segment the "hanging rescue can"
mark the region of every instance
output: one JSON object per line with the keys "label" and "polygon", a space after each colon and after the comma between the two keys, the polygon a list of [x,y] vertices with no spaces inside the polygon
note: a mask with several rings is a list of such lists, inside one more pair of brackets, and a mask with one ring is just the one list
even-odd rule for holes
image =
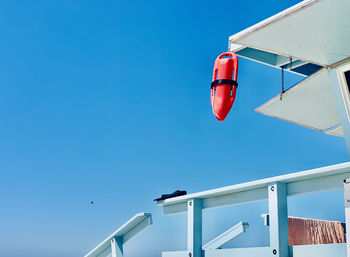
{"label": "hanging rescue can", "polygon": [[[235,54],[230,52],[226,52],[218,56],[215,61],[212,80],[211,87],[211,101],[213,112],[218,121],[223,121],[226,117],[230,110],[234,102],[236,94],[236,90],[238,85],[237,81],[238,65],[238,59]],[[222,58],[228,56],[230,58]]]}

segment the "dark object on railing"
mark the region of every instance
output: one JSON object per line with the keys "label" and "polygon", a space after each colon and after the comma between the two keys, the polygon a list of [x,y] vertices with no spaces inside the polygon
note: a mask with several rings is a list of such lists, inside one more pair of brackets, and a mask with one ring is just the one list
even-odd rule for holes
{"label": "dark object on railing", "polygon": [[153,200],[155,201],[159,201],[175,197],[182,196],[187,194],[187,191],[177,190],[172,193],[170,194],[161,194],[163,195],[159,198]]}

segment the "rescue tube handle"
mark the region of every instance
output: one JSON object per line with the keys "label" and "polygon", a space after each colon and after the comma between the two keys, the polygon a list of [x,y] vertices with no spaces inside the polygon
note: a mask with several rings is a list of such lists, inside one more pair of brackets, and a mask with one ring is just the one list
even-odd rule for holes
{"label": "rescue tube handle", "polygon": [[234,58],[236,57],[237,58],[235,54],[230,52],[225,52],[221,54],[217,57],[217,59],[221,59],[226,56],[230,56]]}
{"label": "rescue tube handle", "polygon": [[233,60],[234,64],[234,76],[233,80],[236,81],[237,81],[238,69],[238,58],[234,53],[230,52],[225,52],[221,54],[217,57],[217,59],[221,59],[226,56],[231,56]]}

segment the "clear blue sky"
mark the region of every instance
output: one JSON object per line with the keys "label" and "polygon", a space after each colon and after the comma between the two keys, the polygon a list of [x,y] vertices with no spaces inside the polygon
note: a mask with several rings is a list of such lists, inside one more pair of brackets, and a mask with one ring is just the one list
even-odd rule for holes
{"label": "clear blue sky", "polygon": [[[240,59],[239,88],[234,108],[224,122],[219,123],[212,114],[209,95],[213,63],[217,55],[226,50],[229,36],[298,2],[285,0],[273,1],[64,1],[0,1],[0,173],[0,257],[65,257],[82,256],[120,225],[141,210],[154,214],[154,225],[125,247],[127,256],[161,256],[160,251],[185,249],[186,243],[186,215],[165,217],[152,200],[162,194],[178,189],[194,192],[307,169],[348,161],[344,140],[302,127],[255,113],[254,109],[280,92],[280,71],[263,65]],[[241,220],[247,220],[258,227],[257,232],[245,235],[238,242],[245,244],[266,243],[265,232],[259,215],[267,210],[266,202],[252,205],[209,211],[204,214],[204,242]],[[291,215],[335,219],[343,219],[342,192],[334,192],[290,200]],[[287,73],[286,78],[287,87],[302,78]],[[325,207],[319,199],[331,203]]]}

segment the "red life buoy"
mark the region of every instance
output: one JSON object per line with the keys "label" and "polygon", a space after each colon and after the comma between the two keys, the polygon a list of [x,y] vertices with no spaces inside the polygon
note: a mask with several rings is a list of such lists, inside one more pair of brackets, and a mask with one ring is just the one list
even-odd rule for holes
{"label": "red life buoy", "polygon": [[[230,52],[226,52],[218,56],[215,61],[212,80],[211,89],[211,101],[213,112],[218,121],[223,121],[226,117],[230,110],[234,102],[236,94],[236,90],[238,85],[237,81],[238,65],[238,59],[235,54]],[[228,56],[230,58],[222,58]]]}

